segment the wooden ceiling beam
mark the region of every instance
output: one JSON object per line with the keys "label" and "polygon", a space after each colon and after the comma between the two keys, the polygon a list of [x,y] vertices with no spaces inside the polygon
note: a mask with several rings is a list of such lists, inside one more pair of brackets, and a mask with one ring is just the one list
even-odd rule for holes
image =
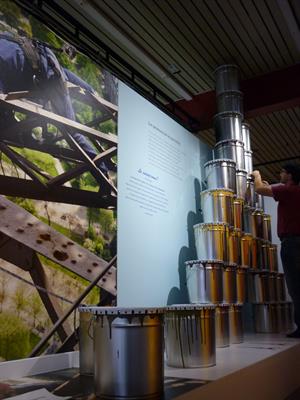
{"label": "wooden ceiling beam", "polygon": [[[300,105],[300,63],[293,66],[264,75],[255,77],[241,82],[241,90],[244,96],[244,110],[245,118],[253,118],[257,116],[293,107]],[[205,130],[211,128],[213,124],[213,116],[217,113],[216,102],[216,96],[215,91],[210,91],[194,96],[191,101],[181,100],[175,103],[198,122],[198,127],[195,127],[194,131]],[[186,123],[189,122],[183,114],[179,115],[177,111],[178,116]],[[173,110],[176,114],[176,109]]]}

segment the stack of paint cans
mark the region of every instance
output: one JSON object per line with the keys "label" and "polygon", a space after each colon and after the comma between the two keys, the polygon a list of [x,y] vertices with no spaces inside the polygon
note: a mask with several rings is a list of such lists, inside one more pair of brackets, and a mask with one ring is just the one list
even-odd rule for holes
{"label": "stack of paint cans", "polygon": [[[204,165],[207,187],[206,191],[201,192],[201,206],[203,218],[203,222],[194,226],[195,241],[198,260],[186,262],[188,292],[192,303],[204,302],[216,305],[216,344],[220,347],[229,346],[230,343],[240,343],[243,339],[243,330],[241,313],[246,294],[246,282],[244,269],[240,268],[240,251],[241,227],[235,226],[238,222],[234,212],[234,202],[238,192],[239,198],[245,196],[247,174],[244,161],[244,147],[241,134],[241,125],[243,116],[242,99],[242,94],[239,89],[238,70],[236,66],[229,65],[220,67],[216,71],[216,88],[218,112],[214,119],[214,126],[218,142],[214,149],[214,159]],[[241,225],[242,218],[240,215],[239,220]]]}
{"label": "stack of paint cans", "polygon": [[[214,126],[217,142],[213,150],[213,159],[204,165],[207,187],[201,194],[201,205],[203,216],[203,222],[194,226],[195,240],[198,260],[187,262],[187,284],[191,302],[205,301],[216,305],[216,316],[228,308],[233,321],[241,319],[242,304],[246,302],[263,304],[268,303],[285,304],[277,307],[285,310],[280,313],[286,316],[285,323],[279,323],[283,328],[289,325],[287,315],[290,315],[290,303],[286,303],[284,277],[278,272],[277,259],[277,246],[272,244],[271,231],[271,219],[264,211],[263,198],[255,194],[254,183],[251,173],[253,169],[250,135],[250,126],[243,121],[243,97],[240,91],[238,67],[234,65],[223,65],[215,70],[218,113],[214,116]],[[229,332],[229,341],[234,343],[242,341],[242,334],[235,334],[236,329],[232,328]],[[254,310],[260,308],[255,305]]]}
{"label": "stack of paint cans", "polygon": [[[271,216],[265,213],[263,201],[261,196],[256,195],[255,207],[245,207],[244,212],[244,225],[247,232],[244,236],[245,246],[246,247],[244,260],[249,264],[248,279],[248,290],[249,294],[248,299],[253,305],[254,328],[256,332],[271,333],[285,332],[292,329],[292,303],[286,301],[286,292],[284,274],[278,271],[278,252],[277,245],[272,243],[271,228]],[[246,252],[249,252],[248,260]]]}

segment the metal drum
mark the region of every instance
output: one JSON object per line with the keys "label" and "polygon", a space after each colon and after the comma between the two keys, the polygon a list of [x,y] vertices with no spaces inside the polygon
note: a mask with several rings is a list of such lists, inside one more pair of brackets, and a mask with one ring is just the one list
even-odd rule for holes
{"label": "metal drum", "polygon": [[276,308],[277,314],[278,332],[286,332],[287,330],[287,316],[286,312],[285,305],[283,302],[275,304],[277,305],[277,310]]}
{"label": "metal drum", "polygon": [[263,266],[262,259],[262,249],[263,239],[259,238],[253,238],[252,243],[252,258],[251,260],[252,264],[252,268],[256,270],[261,269],[259,270],[263,269],[262,264]]}
{"label": "metal drum", "polygon": [[252,173],[253,171],[253,166],[252,151],[244,150],[245,164],[245,169],[246,169],[248,174]]}
{"label": "metal drum", "polygon": [[257,209],[251,214],[251,232],[254,237],[263,238],[263,212]]}
{"label": "metal drum", "polygon": [[203,221],[206,223],[219,222],[228,223],[229,225],[233,225],[233,199],[234,193],[232,190],[224,189],[209,189],[201,192],[201,205],[203,217]]}
{"label": "metal drum", "polygon": [[96,307],[94,311],[94,340],[95,362],[95,393],[97,397],[108,399],[136,399],[161,398],[164,389],[163,330],[163,314],[165,309],[140,308]]}
{"label": "metal drum", "polygon": [[257,210],[259,210],[263,212],[264,210],[264,196],[260,195],[261,194],[256,193],[256,204],[255,206]]}
{"label": "metal drum", "polygon": [[270,282],[269,275],[268,271],[261,271],[259,272],[255,272],[254,275],[254,290],[255,300],[253,301],[257,302],[262,303],[271,301],[270,300]]}
{"label": "metal drum", "polygon": [[[189,368],[208,367],[216,364],[215,318],[215,307],[207,305],[203,306],[199,305],[174,305],[167,308],[165,316],[165,341],[167,364],[172,367],[185,368]],[[152,375],[156,374],[155,369],[152,369]],[[154,345],[151,350],[156,351]]]}
{"label": "metal drum", "polygon": [[215,316],[216,320],[216,347],[218,348],[227,347],[230,345],[229,336],[229,304],[225,303],[216,306]]}
{"label": "metal drum", "polygon": [[[256,195],[254,185],[254,181],[253,177],[249,177],[248,175],[247,180],[247,184],[246,199],[246,204],[250,207],[255,207]],[[250,172],[248,171],[247,171],[248,173]]]}
{"label": "metal drum", "polygon": [[257,272],[256,270],[251,269],[247,269],[247,301],[250,303],[252,303],[256,301],[255,282],[255,276]]}
{"label": "metal drum", "polygon": [[243,93],[239,91],[227,91],[218,95],[216,99],[217,101],[217,108],[218,112],[225,112],[232,111],[237,112],[243,114]]}
{"label": "metal drum", "polygon": [[249,233],[253,235],[254,230],[255,232],[253,225],[253,220],[252,215],[255,210],[254,208],[250,207],[247,205],[245,205],[243,209],[243,231]]}
{"label": "metal drum", "polygon": [[236,192],[236,164],[233,160],[225,159],[220,159],[216,160],[212,160],[204,164],[204,167],[207,186],[208,189],[214,189],[218,188],[223,189],[230,189]]}
{"label": "metal drum", "polygon": [[286,301],[286,291],[284,275],[283,273],[276,273],[275,276],[276,295],[275,296],[277,301],[282,302]]}
{"label": "metal drum", "polygon": [[269,255],[270,251],[269,253],[270,242],[265,240],[263,240],[262,243],[262,269],[266,270],[270,270]]}
{"label": "metal drum", "polygon": [[233,213],[234,227],[237,229],[243,230],[243,214],[244,200],[240,198],[236,198],[236,196],[233,200]]}
{"label": "metal drum", "polygon": [[274,302],[277,301],[277,273],[271,272],[269,274],[269,300],[270,302]]}
{"label": "metal drum", "polygon": [[269,253],[269,263],[270,271],[275,272],[279,271],[278,270],[278,260],[277,245],[273,244],[270,244],[269,249],[268,247]]}
{"label": "metal drum", "polygon": [[215,146],[213,152],[215,160],[216,159],[230,159],[235,161],[236,163],[236,169],[244,169],[245,167],[244,150],[244,146],[243,142],[235,139],[226,139],[228,140],[223,140],[218,142]]}
{"label": "metal drum", "polygon": [[94,375],[94,344],[92,334],[93,320],[93,316],[92,311],[93,307],[85,307],[83,306],[78,308],[79,314],[79,369],[81,375]]}
{"label": "metal drum", "polygon": [[243,267],[237,267],[236,272],[237,300],[238,303],[245,303],[247,299],[247,268]]}
{"label": "metal drum", "polygon": [[247,171],[242,169],[240,170],[236,170],[236,193],[238,198],[241,198],[246,199],[247,183]]}
{"label": "metal drum", "polygon": [[250,125],[247,123],[243,122],[242,125],[242,140],[244,144],[244,150],[249,151],[251,151],[251,147],[250,132]]}
{"label": "metal drum", "polygon": [[230,343],[235,344],[244,342],[243,341],[243,335],[244,337],[243,331],[242,310],[242,304],[234,304],[230,305],[229,312],[229,319]]}
{"label": "metal drum", "polygon": [[234,263],[226,263],[228,264],[224,264],[223,277],[223,302],[226,303],[235,303],[237,300],[237,292],[236,279],[236,275],[237,265]]}
{"label": "metal drum", "polygon": [[293,330],[294,328],[294,316],[293,303],[291,302],[285,302],[286,324],[287,322],[286,330],[289,331]]}
{"label": "metal drum", "polygon": [[241,231],[242,230],[231,227],[229,229],[228,251],[228,260],[230,263],[234,263],[239,265],[241,257],[240,258],[241,238]]}
{"label": "metal drum", "polygon": [[280,330],[279,326],[281,325],[281,321],[279,319],[279,311],[276,304],[262,302],[258,303],[253,303],[253,310],[255,330],[258,333],[276,333]]}
{"label": "metal drum", "polygon": [[194,229],[195,243],[197,254],[198,259],[215,260],[227,261],[228,257],[228,242],[229,228],[228,224],[222,223],[202,223],[194,225]]}
{"label": "metal drum", "polygon": [[215,84],[216,90],[216,94],[217,96],[224,92],[233,91],[239,91],[240,87],[239,82],[239,70],[237,66],[232,64],[225,64],[227,65],[222,65],[215,69],[214,73],[216,85]]}
{"label": "metal drum", "polygon": [[185,262],[186,270],[187,287],[189,296],[190,303],[221,303],[223,300],[223,262],[216,260],[194,260]]}
{"label": "metal drum", "polygon": [[216,136],[216,141],[219,142],[223,140],[228,140],[232,139],[242,141],[242,127],[241,127],[243,116],[241,113],[231,112],[223,112],[215,115],[213,120],[214,124],[214,128]]}
{"label": "metal drum", "polygon": [[263,239],[264,239],[271,242],[272,241],[271,226],[271,216],[267,214],[263,214]]}
{"label": "metal drum", "polygon": [[253,239],[252,235],[248,233],[243,233],[241,239],[241,266],[251,268],[252,266],[252,239]]}

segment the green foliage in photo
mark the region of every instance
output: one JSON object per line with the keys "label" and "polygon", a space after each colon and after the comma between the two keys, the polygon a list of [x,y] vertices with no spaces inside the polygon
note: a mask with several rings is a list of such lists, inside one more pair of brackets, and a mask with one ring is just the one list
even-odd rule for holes
{"label": "green foliage in photo", "polygon": [[33,201],[29,199],[18,197],[7,196],[8,199],[32,214],[35,216],[37,216],[37,212]]}
{"label": "green foliage in photo", "polygon": [[30,331],[25,325],[20,318],[15,315],[6,313],[0,313],[0,357],[6,360],[12,360],[16,359],[25,358],[29,353],[31,349],[30,342]]}

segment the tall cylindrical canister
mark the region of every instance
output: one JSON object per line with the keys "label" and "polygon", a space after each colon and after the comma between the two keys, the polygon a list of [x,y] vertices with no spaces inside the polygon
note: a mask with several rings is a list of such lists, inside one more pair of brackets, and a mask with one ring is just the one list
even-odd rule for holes
{"label": "tall cylindrical canister", "polygon": [[236,194],[238,198],[246,199],[247,183],[247,172],[248,171],[240,169],[242,170],[236,170]]}
{"label": "tall cylindrical canister", "polygon": [[241,261],[240,253],[241,245],[241,231],[242,230],[231,227],[229,228],[228,247],[228,261],[231,263],[237,264],[239,265]]}
{"label": "tall cylindrical canister", "polygon": [[204,223],[208,223],[221,222],[233,225],[233,201],[234,191],[227,189],[210,189],[201,192],[201,206],[203,217]]}
{"label": "tall cylindrical canister", "polygon": [[257,271],[249,268],[248,270],[247,268],[247,300],[250,304],[258,300],[256,298],[255,283],[255,276],[257,273]]}
{"label": "tall cylindrical canister", "polygon": [[256,270],[259,269],[263,269],[262,256],[262,249],[263,239],[259,238],[253,238],[252,243],[252,268]]}
{"label": "tall cylindrical canister", "polygon": [[[187,368],[195,368],[212,366],[216,364],[215,318],[215,307],[207,305],[174,305],[167,308],[165,316],[165,341],[167,364],[172,367]],[[152,349],[156,349],[153,345]]]}
{"label": "tall cylindrical canister", "polygon": [[225,303],[216,306],[216,347],[219,348],[223,347],[227,347],[230,345],[229,338],[229,304]]}
{"label": "tall cylindrical canister", "polygon": [[260,195],[261,194],[256,193],[256,206],[255,204],[256,209],[257,209],[263,212],[264,208],[264,196]]}
{"label": "tall cylindrical canister", "polygon": [[[114,398],[129,398],[144,399],[157,396],[159,398],[163,394],[164,384],[163,341],[163,317],[164,309],[138,308],[97,307],[94,311],[94,331],[95,371],[94,377],[95,387],[95,393],[97,397],[109,399]],[[137,380],[137,370],[139,378]]]}
{"label": "tall cylindrical canister", "polygon": [[83,306],[78,308],[79,314],[79,369],[81,375],[94,375],[94,344],[92,335],[93,335],[92,328],[93,330],[93,316],[92,311],[93,307],[87,307]]}
{"label": "tall cylindrical canister", "polygon": [[255,331],[258,333],[274,333],[275,329],[276,319],[276,308],[269,303],[262,302],[258,302],[253,304],[253,313],[254,317]]}
{"label": "tall cylindrical canister", "polygon": [[250,125],[247,123],[243,122],[242,125],[242,140],[244,144],[244,150],[249,151],[251,151],[251,147],[250,132]]}
{"label": "tall cylindrical canister", "polygon": [[242,304],[246,302],[247,298],[247,268],[238,266],[236,271],[236,275],[237,295],[237,302]]}
{"label": "tall cylindrical canister", "polygon": [[215,115],[213,120],[214,124],[214,128],[216,136],[216,141],[219,142],[223,140],[227,140],[232,139],[242,141],[242,134],[241,129],[242,131],[241,125],[243,116],[241,113],[231,112],[223,112]]}
{"label": "tall cylindrical canister", "polygon": [[227,159],[218,159],[216,160],[211,160],[204,164],[205,175],[205,179],[207,184],[207,189],[214,189],[218,188],[223,189],[230,189],[236,192],[236,165],[235,161]]}
{"label": "tall cylindrical canister", "polygon": [[243,230],[243,214],[244,200],[240,198],[236,198],[236,196],[233,200],[233,211],[234,227],[237,229]]}
{"label": "tall cylindrical canister", "polygon": [[230,330],[229,328],[230,334],[230,343],[235,344],[244,342],[243,341],[244,334],[243,331],[242,310],[242,304],[241,304],[235,303],[237,304],[231,304],[229,310],[229,322]]}
{"label": "tall cylindrical canister", "polygon": [[202,223],[194,225],[194,229],[195,243],[197,254],[198,259],[215,260],[227,261],[228,257],[228,240],[229,228],[228,224],[222,223]]}
{"label": "tall cylindrical canister", "polygon": [[251,268],[252,266],[252,239],[253,239],[252,235],[248,233],[243,233],[241,239],[241,264],[243,267],[247,267]]}
{"label": "tall cylindrical canister", "polygon": [[[256,202],[256,197],[254,185],[254,181],[253,177],[249,177],[248,175],[247,179],[247,183],[246,200],[245,198],[246,204],[250,207],[251,207],[255,208]],[[248,171],[247,171],[248,173],[250,172]]]}
{"label": "tall cylindrical canister", "polygon": [[254,221],[252,217],[252,215],[255,210],[255,209],[246,205],[243,209],[243,231],[249,233],[253,235],[253,234],[255,231],[254,226],[253,228]]}
{"label": "tall cylindrical canister", "polygon": [[267,214],[263,214],[263,239],[264,239],[271,242],[272,241],[271,226],[271,216]]}
{"label": "tall cylindrical canister", "polygon": [[244,150],[244,146],[243,142],[235,139],[226,139],[228,140],[224,140],[217,142],[215,146],[213,151],[215,160],[216,159],[230,159],[235,161],[236,163],[236,169],[244,169],[245,167]]}
{"label": "tall cylindrical canister", "polygon": [[226,65],[222,65],[215,69],[214,73],[215,77],[215,81],[216,95],[218,96],[222,93],[230,91],[239,91],[240,87],[239,80],[240,82],[239,74],[239,70],[237,66],[233,64],[224,64]]}
{"label": "tall cylindrical canister", "polygon": [[188,294],[190,303],[221,303],[223,300],[223,262],[216,260],[193,260],[185,262],[186,268],[186,274]]}
{"label": "tall cylindrical canister", "polygon": [[251,224],[253,231],[251,232],[254,237],[263,238],[263,212],[257,209],[251,214],[251,216],[252,224]]}
{"label": "tall cylindrical canister", "polygon": [[272,302],[276,302],[277,300],[277,273],[271,272],[269,272],[269,301]]}
{"label": "tall cylindrical canister", "polygon": [[263,303],[265,302],[269,302],[270,300],[270,284],[269,275],[268,271],[261,271],[254,274],[255,294],[255,302]]}
{"label": "tall cylindrical canister", "polygon": [[237,300],[237,292],[236,279],[236,275],[237,265],[233,263],[226,263],[225,265],[224,263],[223,278],[223,302],[226,303],[235,303]]}
{"label": "tall cylindrical canister", "polygon": [[279,328],[279,332],[286,332],[287,330],[287,321],[286,317],[287,317],[286,311],[285,304],[284,302],[278,302],[277,305],[278,319],[278,323],[282,322]]}
{"label": "tall cylindrical canister", "polygon": [[276,273],[275,277],[276,285],[276,300],[282,302],[286,301],[286,290],[285,285],[284,274],[282,273]]}
{"label": "tall cylindrical canister", "polygon": [[285,302],[286,304],[286,309],[287,327],[287,331],[295,329],[294,328],[294,319],[293,315],[294,315],[293,303],[291,302]]}
{"label": "tall cylindrical canister", "polygon": [[273,244],[270,244],[269,249],[269,259],[270,271],[275,272],[279,271],[278,270],[278,258],[277,249],[277,245]]}
{"label": "tall cylindrical canister", "polygon": [[232,111],[243,114],[243,96],[242,92],[234,90],[230,91],[226,91],[218,95],[216,101],[217,99],[217,108],[218,112],[228,112]]}
{"label": "tall cylindrical canister", "polygon": [[252,151],[244,150],[245,164],[245,169],[246,169],[248,174],[251,174],[253,171],[253,166]]}
{"label": "tall cylindrical canister", "polygon": [[269,257],[270,250],[269,252],[269,250],[270,244],[271,243],[263,239],[262,244],[262,269],[266,270],[270,270]]}

